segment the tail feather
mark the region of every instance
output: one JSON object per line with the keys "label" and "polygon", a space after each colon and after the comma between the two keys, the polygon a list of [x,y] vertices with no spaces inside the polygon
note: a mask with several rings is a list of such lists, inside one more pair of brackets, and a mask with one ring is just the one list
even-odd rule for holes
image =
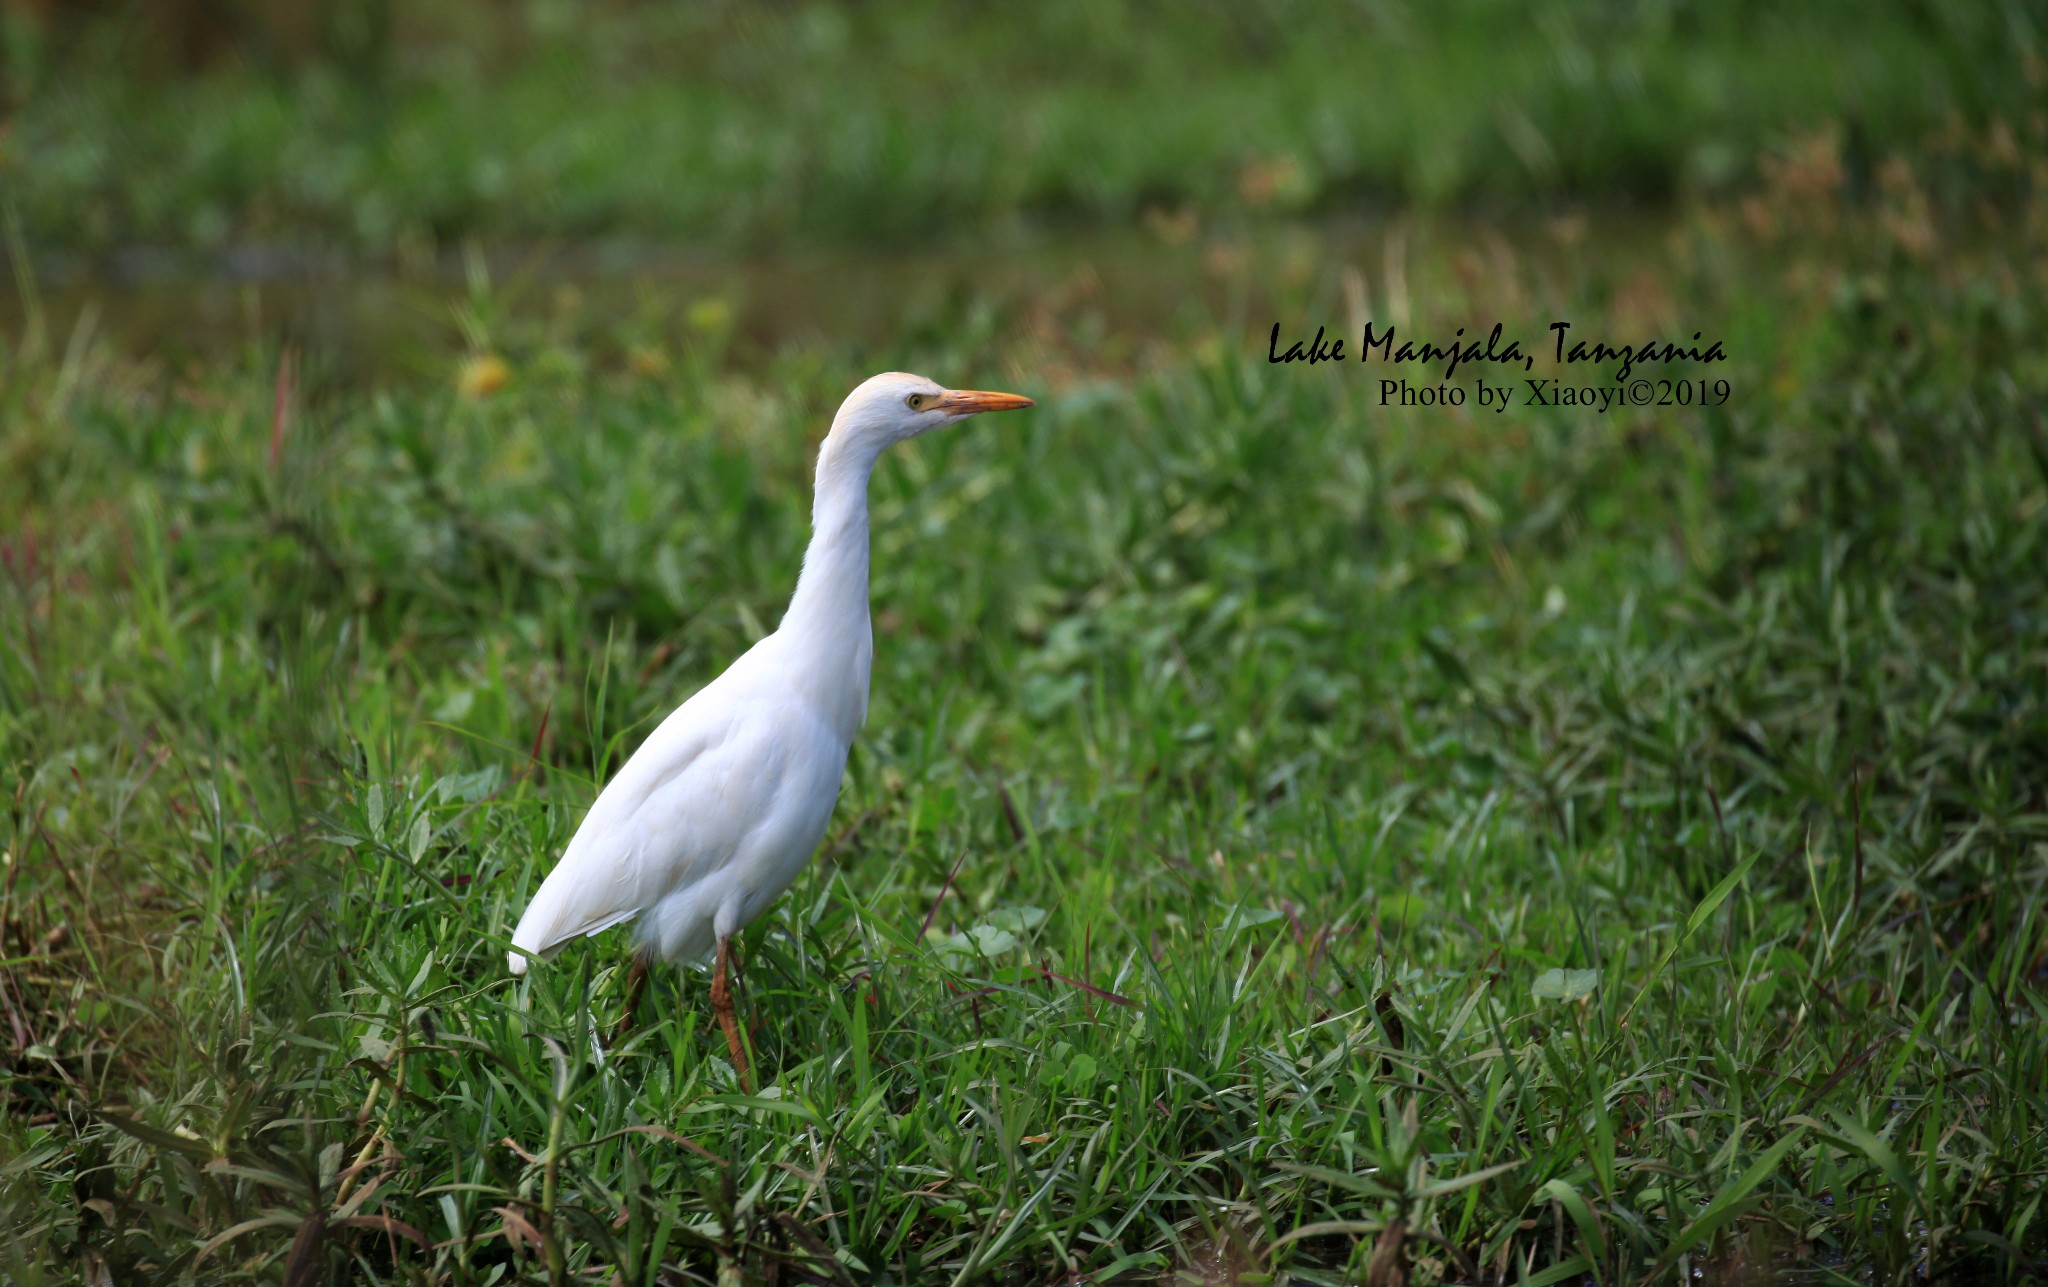
{"label": "tail feather", "polygon": [[574,937],[593,935],[630,920],[639,914],[641,908],[636,905],[600,911],[593,917],[589,908],[579,905],[576,899],[565,896],[566,884],[557,884],[558,868],[534,898],[521,918],[512,938],[514,947],[523,950],[508,952],[508,968],[514,976],[526,973],[531,955],[546,958]]}

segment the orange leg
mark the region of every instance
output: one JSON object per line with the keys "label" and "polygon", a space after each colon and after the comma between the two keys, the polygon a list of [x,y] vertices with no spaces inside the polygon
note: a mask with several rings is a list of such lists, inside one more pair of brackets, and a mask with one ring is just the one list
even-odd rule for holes
{"label": "orange leg", "polygon": [[732,1062],[743,1090],[751,1095],[753,1088],[747,1056],[738,1028],[730,983],[731,961],[730,938],[718,940],[711,986],[711,1001],[714,1014],[727,1040]]}

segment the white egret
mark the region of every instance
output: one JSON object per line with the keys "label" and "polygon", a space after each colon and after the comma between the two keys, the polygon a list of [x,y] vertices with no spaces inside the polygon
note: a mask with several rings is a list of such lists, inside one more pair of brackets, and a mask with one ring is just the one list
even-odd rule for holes
{"label": "white egret", "polygon": [[868,480],[883,449],[981,412],[1030,407],[1032,400],[1014,394],[947,389],[922,376],[888,372],[865,381],[843,402],[818,453],[811,538],[791,602],[778,628],[670,714],[608,782],[518,923],[508,964],[514,974],[571,939],[634,921],[638,949],[626,1020],[649,957],[690,964],[714,955],[711,999],[738,1072],[746,1079],[747,1061],[735,1020],[729,982],[730,939],[789,887],[818,845],[832,815],[851,741],[866,717],[870,680]]}

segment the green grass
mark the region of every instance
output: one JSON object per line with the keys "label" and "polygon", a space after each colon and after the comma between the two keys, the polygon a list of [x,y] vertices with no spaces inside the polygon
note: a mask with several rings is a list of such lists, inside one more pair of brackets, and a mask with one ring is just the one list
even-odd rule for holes
{"label": "green grass", "polygon": [[[2040,93],[2041,17],[2025,5],[1379,4],[1289,0],[1187,6],[1071,0],[1004,10],[932,2],[881,11],[849,4],[666,6],[556,0],[517,8],[445,1],[400,7],[385,41],[336,60],[265,60],[262,39],[195,75],[165,69],[166,32],[139,23],[39,30],[13,19],[0,173],[40,250],[97,253],[143,244],[231,251],[248,243],[337,246],[409,255],[466,238],[638,237],[748,246],[788,239],[914,244],[944,230],[983,235],[1018,221],[1134,220],[1150,207],[1232,220],[1263,211],[1383,211],[1399,205],[1537,198],[1658,201],[1680,192],[1725,192],[1754,180],[1761,157],[1818,129],[1840,132],[1858,182],[1893,151],[1916,151],[1954,125],[2024,129]],[[253,3],[254,30],[287,26],[288,6]]]}
{"label": "green grass", "polygon": [[[795,351],[749,366],[680,331],[666,373],[637,374],[603,341],[565,347],[519,316],[492,322],[515,379],[486,400],[421,380],[377,391],[322,380],[275,426],[276,355],[258,346],[177,378],[96,347],[9,351],[0,436],[0,840],[1,1276],[12,1282],[276,1279],[336,1270],[373,1282],[1027,1282],[1188,1272],[1375,1281],[1619,1282],[1783,1261],[1825,1282],[2027,1275],[2047,1256],[2048,464],[2041,224],[1916,260],[1898,218],[1786,198],[1764,205],[1775,241],[1712,209],[1679,221],[1655,257],[1616,263],[1599,238],[1471,255],[1423,233],[1405,263],[1419,327],[1499,314],[1529,334],[1556,315],[1618,330],[1660,291],[1680,322],[1726,336],[1735,398],[1718,410],[1472,416],[1380,410],[1359,371],[1274,369],[1229,342],[1122,373],[1088,366],[1088,327],[1007,315],[875,353]],[[1040,407],[895,452],[875,478],[876,696],[824,854],[744,943],[759,1094],[739,1093],[695,975],[662,975],[630,1040],[597,1057],[624,991],[621,935],[578,944],[522,982],[503,972],[508,929],[605,774],[655,721],[777,619],[805,540],[811,446],[844,389],[882,364],[1044,395]],[[1319,272],[1290,316],[1335,307]]]}

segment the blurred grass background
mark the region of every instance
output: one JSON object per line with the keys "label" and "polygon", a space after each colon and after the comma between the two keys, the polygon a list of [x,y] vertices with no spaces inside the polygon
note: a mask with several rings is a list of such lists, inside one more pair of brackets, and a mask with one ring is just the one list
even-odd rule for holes
{"label": "blurred grass background", "polygon": [[1319,214],[1562,196],[1610,203],[1729,191],[1755,179],[1768,150],[1823,123],[1841,129],[1851,184],[1866,188],[1882,154],[1963,121],[2025,128],[2041,94],[2037,12],[2022,4],[1473,3],[1438,6],[1286,0],[1177,6],[1073,0],[995,10],[928,0],[884,7],[832,2],[770,5],[342,0],[315,6],[190,1],[128,8],[12,0],[6,11],[8,128],[0,168],[32,239],[89,252],[136,243],[209,249],[252,243],[331,244],[373,253],[464,238],[639,237],[753,246],[799,237],[872,245],[1032,221],[1132,220],[1147,209]]}
{"label": "blurred grass background", "polygon": [[[430,4],[8,6],[0,174],[14,310],[0,319],[0,1280],[583,1282],[1974,1282],[2042,1273],[2048,1149],[2048,476],[2044,78],[2038,12],[2026,6],[683,6]],[[503,936],[603,778],[651,724],[777,620],[805,541],[813,447],[845,389],[882,366],[1034,394],[1040,408],[893,452],[875,477],[876,696],[824,854],[745,944],[762,1095],[738,1094],[693,974],[663,978],[631,1043],[599,1054],[622,999],[623,944],[601,937],[516,985],[502,973]],[[1622,413],[1383,409],[1375,370],[1267,366],[1274,319],[1412,328],[1724,337],[1729,402]]]}

